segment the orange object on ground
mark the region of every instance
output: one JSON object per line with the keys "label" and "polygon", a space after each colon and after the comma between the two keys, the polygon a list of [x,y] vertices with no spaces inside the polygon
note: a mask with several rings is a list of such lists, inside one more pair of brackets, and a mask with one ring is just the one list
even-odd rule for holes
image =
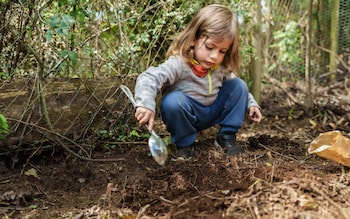
{"label": "orange object on ground", "polygon": [[346,137],[339,131],[329,131],[331,132],[322,133],[315,139],[311,142],[308,151],[311,154],[316,153],[318,156],[329,159],[344,165],[350,167],[350,139]]}

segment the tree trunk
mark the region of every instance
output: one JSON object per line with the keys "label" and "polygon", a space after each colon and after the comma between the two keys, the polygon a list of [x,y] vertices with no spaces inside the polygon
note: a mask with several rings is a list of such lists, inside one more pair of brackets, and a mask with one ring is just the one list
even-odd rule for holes
{"label": "tree trunk", "polygon": [[[328,0],[320,0],[318,1],[317,14],[317,20],[316,18],[317,26],[317,31],[315,35],[315,42],[323,48],[330,48],[330,42],[329,38],[330,28],[330,11],[329,13],[330,8],[329,5]],[[321,50],[320,53],[319,65],[320,67],[320,74],[321,74],[325,73],[328,69],[329,59],[329,53],[325,51]]]}
{"label": "tree trunk", "polygon": [[313,0],[309,0],[308,11],[308,20],[306,38],[307,39],[306,41],[307,45],[306,50],[306,59],[305,78],[308,86],[306,90],[306,113],[309,114],[311,110],[312,106],[311,85],[312,87],[311,78],[311,53],[311,49],[312,29],[312,5]]}
{"label": "tree trunk", "polygon": [[329,68],[331,80],[335,81],[336,77],[337,65],[337,61],[336,57],[338,53],[338,33],[339,13],[339,0],[333,0],[332,3],[331,23],[330,37],[331,41],[331,50]]}
{"label": "tree trunk", "polygon": [[252,68],[250,74],[251,78],[253,82],[251,89],[251,92],[259,104],[261,101],[261,86],[262,64],[262,59],[263,61],[262,52],[262,38],[263,38],[261,29],[262,23],[262,11],[261,4],[260,0],[256,0],[256,8],[257,6],[256,15],[256,21],[254,34],[253,39],[253,44],[255,48],[256,52],[256,56],[255,57],[253,61],[252,59]]}

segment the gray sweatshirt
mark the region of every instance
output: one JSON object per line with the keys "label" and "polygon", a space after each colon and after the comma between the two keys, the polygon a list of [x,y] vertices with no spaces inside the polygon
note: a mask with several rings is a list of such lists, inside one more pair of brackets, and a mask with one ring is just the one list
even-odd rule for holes
{"label": "gray sweatshirt", "polygon": [[[142,107],[147,108],[155,112],[156,106],[156,96],[159,91],[164,90],[165,94],[172,91],[180,91],[192,98],[195,99],[204,105],[211,105],[215,100],[222,85],[224,80],[233,79],[237,76],[232,73],[227,77],[222,71],[221,67],[213,71],[208,75],[202,78],[195,75],[189,65],[183,61],[179,56],[173,56],[157,67],[151,67],[139,75],[137,79],[135,90],[136,107]],[[246,111],[253,106],[259,106],[250,92]]]}

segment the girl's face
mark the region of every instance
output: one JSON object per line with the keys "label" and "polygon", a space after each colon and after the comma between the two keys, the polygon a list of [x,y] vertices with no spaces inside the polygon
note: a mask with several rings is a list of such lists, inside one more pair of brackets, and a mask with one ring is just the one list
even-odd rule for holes
{"label": "girl's face", "polygon": [[222,63],[226,53],[229,49],[231,45],[232,41],[231,39],[227,37],[215,39],[204,36],[201,36],[199,39],[193,42],[194,48],[194,56],[201,66],[208,69],[212,68],[214,66]]}

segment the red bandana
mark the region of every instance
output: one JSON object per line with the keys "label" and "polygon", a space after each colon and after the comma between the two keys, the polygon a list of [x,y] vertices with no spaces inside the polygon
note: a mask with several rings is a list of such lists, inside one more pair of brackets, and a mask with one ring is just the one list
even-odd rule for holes
{"label": "red bandana", "polygon": [[193,59],[192,60],[190,64],[190,66],[195,75],[202,78],[206,76],[210,70],[216,70],[219,66],[220,65],[216,65],[209,69],[205,68],[199,64],[197,60]]}
{"label": "red bandana", "polygon": [[190,64],[190,66],[192,70],[196,76],[201,77],[201,78],[206,76],[209,70],[210,69],[207,69],[202,66],[194,59],[193,58]]}

